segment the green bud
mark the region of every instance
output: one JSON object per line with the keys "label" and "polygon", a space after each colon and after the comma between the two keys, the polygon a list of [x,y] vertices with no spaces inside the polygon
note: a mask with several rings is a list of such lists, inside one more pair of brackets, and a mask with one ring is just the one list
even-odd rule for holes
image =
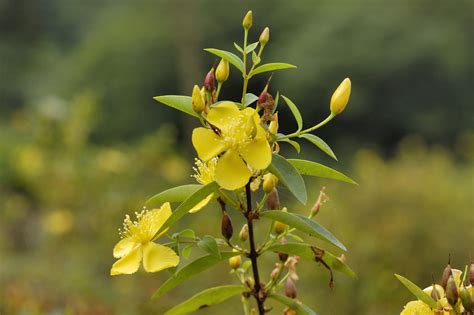
{"label": "green bud", "polygon": [[462,284],[460,291],[460,296],[461,302],[466,311],[474,311],[474,302],[473,297],[466,287],[463,285]]}
{"label": "green bud", "polygon": [[202,97],[199,87],[196,85],[194,85],[192,95],[192,106],[193,110],[197,113],[201,113],[205,108],[205,104]]}
{"label": "green bud", "polygon": [[273,190],[278,182],[278,178],[274,175],[272,173],[268,173],[263,176],[263,191],[268,194],[269,193]]}
{"label": "green bud", "polygon": [[269,32],[270,32],[268,27],[265,27],[261,34],[259,38],[259,43],[260,41],[261,46],[265,46],[268,43],[269,39]]}
{"label": "green bud", "polygon": [[252,26],[253,19],[253,15],[251,10],[249,10],[245,16],[243,20],[242,25],[245,30],[249,30]]}
{"label": "green bud", "polygon": [[446,292],[446,297],[448,301],[449,304],[454,307],[456,304],[459,298],[459,294],[458,290],[454,277],[451,275],[448,279],[447,283]]}

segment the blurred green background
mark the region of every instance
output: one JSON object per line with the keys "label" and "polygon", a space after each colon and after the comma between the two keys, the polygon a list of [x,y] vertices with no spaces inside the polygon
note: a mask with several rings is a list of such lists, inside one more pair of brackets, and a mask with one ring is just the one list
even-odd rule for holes
{"label": "blurred green background", "polygon": [[[359,275],[356,281],[337,274],[335,290],[327,288],[328,274],[321,266],[304,261],[300,265],[299,297],[320,314],[396,314],[411,297],[392,274],[399,273],[424,287],[430,284],[432,274],[438,279],[450,253],[455,267],[462,268],[474,254],[474,109],[472,105],[474,5],[472,1],[403,0],[395,2],[373,1],[184,1],[0,0],[0,314],[162,314],[166,309],[206,287],[234,281],[225,263],[167,294],[160,301],[149,301],[150,294],[169,276],[167,272],[110,278],[109,269],[113,261],[112,252],[124,214],[140,209],[148,196],[172,186],[190,182],[194,152],[189,139],[195,121],[153,101],[152,96],[163,94],[190,94],[193,84],[200,84],[215,58],[201,50],[209,46],[233,51],[232,41],[242,42],[241,18],[249,8],[255,13],[251,37],[255,41],[266,25],[272,30],[263,61],[282,61],[297,64],[299,69],[277,72],[272,79],[271,94],[281,91],[300,106],[307,126],[327,116],[329,97],[342,79],[349,76],[353,83],[351,101],[344,113],[317,133],[334,148],[340,162],[332,161],[312,147],[303,146],[303,155],[345,172],[361,184],[356,187],[323,180],[307,180],[311,203],[323,185],[332,200],[324,205],[317,218],[348,246],[347,261]],[[219,234],[219,211],[211,207],[185,219],[180,227],[191,226],[202,234]],[[231,78],[222,91],[223,98],[238,99],[241,90],[240,79],[232,68]],[[240,314],[240,302],[235,299],[213,309],[202,310],[199,314]],[[290,132],[296,126],[286,107],[280,106],[281,130]],[[283,189],[282,200],[292,211],[305,212]],[[250,84],[250,90],[258,95],[268,78],[262,75]],[[275,257],[269,254],[265,262],[270,269]]]}

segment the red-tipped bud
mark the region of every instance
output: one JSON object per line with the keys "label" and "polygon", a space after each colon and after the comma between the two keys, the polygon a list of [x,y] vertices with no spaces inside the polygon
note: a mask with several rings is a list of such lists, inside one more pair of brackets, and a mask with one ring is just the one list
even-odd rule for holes
{"label": "red-tipped bud", "polygon": [[207,74],[204,81],[204,86],[207,91],[212,91],[215,89],[214,74],[214,67],[212,67],[210,71]]}
{"label": "red-tipped bud", "polygon": [[447,284],[449,279],[452,274],[452,269],[450,263],[450,259],[449,257],[448,263],[443,272],[441,281],[441,285],[446,292]]}
{"label": "red-tipped bud", "polygon": [[225,239],[229,240],[231,239],[233,234],[233,230],[232,223],[230,217],[227,213],[228,212],[224,212],[223,215],[221,223],[221,232]]}
{"label": "red-tipped bud", "polygon": [[277,192],[276,188],[273,188],[271,192],[269,194],[266,203],[267,208],[270,210],[276,210],[280,209],[281,206],[280,203],[278,191]]}
{"label": "red-tipped bud", "polygon": [[290,298],[295,299],[297,295],[296,285],[295,284],[294,280],[290,277],[289,277],[286,282],[285,285],[285,295]]}

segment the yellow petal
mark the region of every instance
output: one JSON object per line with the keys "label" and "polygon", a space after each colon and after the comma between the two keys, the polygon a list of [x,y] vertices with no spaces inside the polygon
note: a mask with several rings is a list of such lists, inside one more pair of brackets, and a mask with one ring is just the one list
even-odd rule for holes
{"label": "yellow petal", "polygon": [[236,151],[232,150],[229,150],[220,158],[216,167],[215,177],[216,181],[222,188],[230,190],[234,190],[242,187],[246,185],[250,178],[251,174],[248,168],[242,159]]}
{"label": "yellow petal", "polygon": [[136,248],[131,251],[125,256],[114,263],[111,269],[110,273],[111,275],[128,274],[133,274],[138,270],[139,266],[142,256],[142,250],[141,246],[137,246]]}
{"label": "yellow petal", "polygon": [[151,231],[152,230],[153,231],[153,235],[157,232],[171,215],[172,213],[171,207],[169,202],[165,202],[159,209],[154,209],[150,211],[155,211],[157,212],[152,223]]}
{"label": "yellow petal", "polygon": [[190,210],[189,209],[189,213],[194,213],[199,211],[200,210],[209,203],[212,199],[214,194],[213,193],[209,195]]}
{"label": "yellow petal", "polygon": [[260,117],[255,109],[250,107],[248,107],[241,111],[241,113],[247,116],[251,116],[254,121],[257,128],[257,131],[256,138],[266,138],[266,132],[264,128],[263,128],[261,124]]}
{"label": "yellow petal", "polygon": [[224,142],[222,140],[219,136],[215,134],[212,130],[200,127],[194,129],[192,135],[192,142],[200,159],[206,161],[216,156],[225,150]]}
{"label": "yellow petal", "polygon": [[245,161],[254,169],[264,169],[268,167],[271,162],[272,156],[271,150],[267,140],[264,138],[256,138],[246,146],[239,151]]}
{"label": "yellow petal", "polygon": [[434,313],[429,306],[421,301],[417,300],[418,301],[412,301],[408,303],[404,306],[404,310],[399,314],[401,315],[415,315],[413,314],[422,315],[433,315]]}
{"label": "yellow petal", "polygon": [[222,130],[225,130],[232,120],[236,119],[240,116],[240,112],[238,108],[235,103],[229,101],[225,101],[214,107],[210,109],[206,119],[209,123],[217,127]]}
{"label": "yellow petal", "polygon": [[113,250],[113,256],[116,258],[120,258],[130,253],[130,252],[137,244],[132,238],[128,237],[119,241],[115,246]]}
{"label": "yellow petal", "polygon": [[179,258],[175,252],[171,249],[165,246],[151,242],[146,242],[148,243],[143,244],[143,264],[145,271],[150,272],[156,272],[168,268],[176,266],[179,264]]}

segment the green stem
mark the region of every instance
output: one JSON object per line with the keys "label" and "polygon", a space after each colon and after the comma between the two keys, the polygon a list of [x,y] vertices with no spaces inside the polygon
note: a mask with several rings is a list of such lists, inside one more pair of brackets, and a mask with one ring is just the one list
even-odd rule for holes
{"label": "green stem", "polygon": [[245,30],[244,33],[243,55],[243,78],[244,80],[243,85],[242,96],[241,103],[243,107],[245,103],[246,91],[247,91],[248,79],[246,69],[247,60],[246,55],[248,32],[248,30]]}
{"label": "green stem", "polygon": [[331,113],[327,118],[318,124],[314,126],[304,130],[295,132],[291,134],[283,136],[283,137],[276,139],[279,140],[286,139],[300,136],[302,134],[308,133],[320,128],[332,120],[336,115],[337,114]]}
{"label": "green stem", "polygon": [[218,84],[216,94],[216,101],[218,100],[220,92],[222,86],[222,82],[218,82]]}

